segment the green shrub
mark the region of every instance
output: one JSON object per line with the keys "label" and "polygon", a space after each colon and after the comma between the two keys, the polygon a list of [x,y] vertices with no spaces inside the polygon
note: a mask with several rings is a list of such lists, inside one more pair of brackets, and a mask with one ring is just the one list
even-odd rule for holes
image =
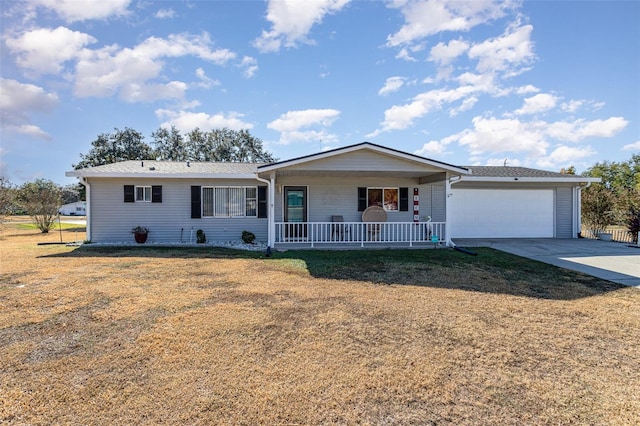
{"label": "green shrub", "polygon": [[253,244],[255,240],[256,236],[251,232],[247,231],[243,231],[242,233],[242,237],[241,237],[244,242],[248,244]]}

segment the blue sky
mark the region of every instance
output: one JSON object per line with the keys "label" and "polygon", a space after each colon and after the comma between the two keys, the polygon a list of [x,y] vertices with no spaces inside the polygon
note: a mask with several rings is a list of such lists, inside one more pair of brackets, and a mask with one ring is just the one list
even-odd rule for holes
{"label": "blue sky", "polygon": [[63,184],[74,182],[63,175],[99,134],[130,126],[144,134],[148,143],[156,128],[174,125],[181,130],[223,128],[248,129],[280,160],[367,141],[458,165],[486,165],[505,164],[556,170],[573,165],[580,171],[599,161],[624,161],[640,151],[640,1],[475,1],[407,0],[373,1],[337,0],[287,1],[3,0],[1,4],[0,173],[16,184],[42,177]]}

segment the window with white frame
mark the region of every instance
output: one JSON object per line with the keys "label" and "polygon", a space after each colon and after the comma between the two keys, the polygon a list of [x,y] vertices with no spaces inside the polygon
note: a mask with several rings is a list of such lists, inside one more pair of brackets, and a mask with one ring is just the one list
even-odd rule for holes
{"label": "window with white frame", "polygon": [[202,217],[257,217],[257,187],[202,187]]}
{"label": "window with white frame", "polygon": [[399,188],[395,187],[396,188],[367,188],[367,199],[368,203],[367,206],[378,206],[382,207],[387,211],[399,211]]}
{"label": "window with white frame", "polygon": [[136,186],[135,189],[135,201],[138,202],[151,202],[152,200],[152,187],[150,186]]}

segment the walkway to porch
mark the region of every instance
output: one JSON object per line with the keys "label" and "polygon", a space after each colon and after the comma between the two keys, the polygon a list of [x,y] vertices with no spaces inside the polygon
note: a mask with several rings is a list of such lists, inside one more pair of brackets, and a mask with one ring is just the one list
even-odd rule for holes
{"label": "walkway to porch", "polygon": [[389,244],[412,247],[416,244],[439,244],[446,243],[445,222],[346,222],[275,222],[275,243],[279,245],[296,244],[294,245],[309,244],[311,248],[318,244],[345,245],[359,245],[363,247],[370,244]]}

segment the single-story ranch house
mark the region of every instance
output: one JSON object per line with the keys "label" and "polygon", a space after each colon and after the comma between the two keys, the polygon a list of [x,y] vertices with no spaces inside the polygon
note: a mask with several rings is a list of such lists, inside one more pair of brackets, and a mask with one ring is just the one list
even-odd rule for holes
{"label": "single-story ranch house", "polygon": [[395,246],[413,246],[436,243],[450,244],[453,238],[577,238],[580,228],[580,190],[598,179],[520,167],[460,167],[370,143],[363,143],[270,164],[154,161],[128,161],[67,172],[66,176],[76,176],[87,188],[87,239],[93,242],[132,242],[131,228],[139,225],[149,228],[149,241],[161,243],[195,242],[196,230],[203,230],[208,241],[239,241],[243,231],[251,232],[270,247],[318,247],[338,244],[359,247],[376,245]]}

